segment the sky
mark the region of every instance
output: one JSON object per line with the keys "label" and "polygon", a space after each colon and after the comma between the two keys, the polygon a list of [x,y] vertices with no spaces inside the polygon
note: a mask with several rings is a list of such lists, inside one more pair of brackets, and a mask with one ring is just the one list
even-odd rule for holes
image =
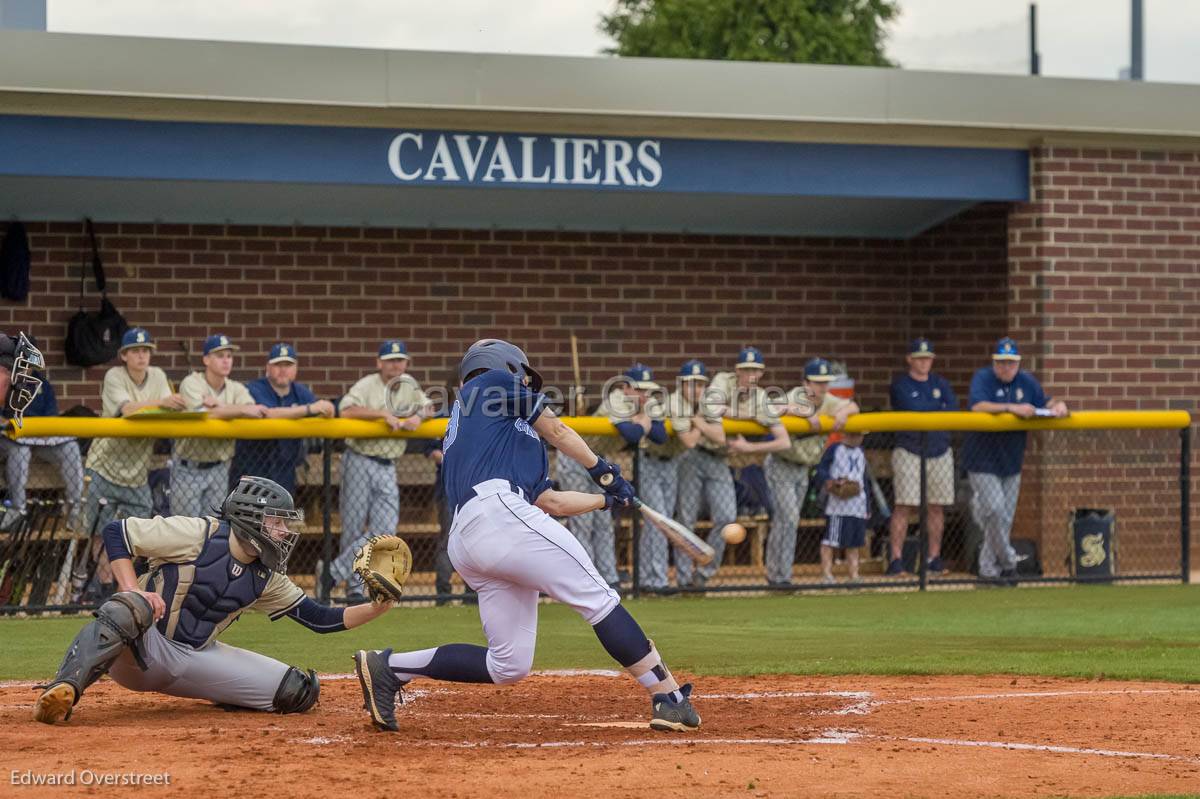
{"label": "sky", "polygon": [[[598,17],[614,8],[614,0],[288,0],[48,0],[48,27],[51,31],[381,48],[595,56],[610,42],[597,28]],[[901,16],[891,27],[886,54],[905,68],[1017,74],[1028,73],[1028,0],[900,0]],[[1113,80],[1129,62],[1131,0],[1038,0],[1039,49],[1042,55],[1042,75]],[[1147,81],[1200,83],[1200,60],[1194,51],[1200,39],[1200,0],[1145,0]]]}

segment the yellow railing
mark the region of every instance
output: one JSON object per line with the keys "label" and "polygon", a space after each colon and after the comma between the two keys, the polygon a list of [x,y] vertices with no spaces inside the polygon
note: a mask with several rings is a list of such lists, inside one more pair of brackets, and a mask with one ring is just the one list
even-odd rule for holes
{"label": "yellow railing", "polygon": [[[382,421],[319,418],[295,420],[172,418],[165,414],[148,414],[142,418],[28,417],[20,429],[9,421],[6,433],[10,438],[61,436],[81,437],[266,439],[285,438],[439,438],[444,435],[447,419],[431,419],[412,431],[389,432]],[[846,426],[847,431],[893,432],[898,431],[975,431],[996,432],[1032,430],[1183,429],[1192,423],[1187,411],[1081,411],[1063,419],[1043,418],[1024,421],[1013,415],[964,412],[897,412],[865,413],[851,417]],[[605,417],[565,417],[564,422],[584,435],[615,435],[614,427]],[[724,428],[728,434],[760,435],[766,432],[759,424],[747,421],[724,420]],[[806,418],[783,417],[784,427],[793,434],[814,433]],[[823,433],[831,431],[833,419],[821,416]]]}

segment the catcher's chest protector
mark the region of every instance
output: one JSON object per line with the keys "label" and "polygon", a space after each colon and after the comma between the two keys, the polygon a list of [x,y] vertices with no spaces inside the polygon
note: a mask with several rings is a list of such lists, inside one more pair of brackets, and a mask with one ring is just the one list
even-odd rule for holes
{"label": "catcher's chest protector", "polygon": [[174,617],[174,632],[170,639],[197,648],[204,646],[217,628],[234,615],[256,602],[267,586],[271,573],[259,563],[241,564],[229,550],[230,529],[227,523],[222,523],[206,542],[204,548],[193,562],[186,564],[163,564],[152,576],[149,588],[154,590],[161,580],[161,593],[168,609],[173,608],[178,594],[182,592],[184,596],[177,614],[167,614],[158,623],[158,630],[166,636]]}

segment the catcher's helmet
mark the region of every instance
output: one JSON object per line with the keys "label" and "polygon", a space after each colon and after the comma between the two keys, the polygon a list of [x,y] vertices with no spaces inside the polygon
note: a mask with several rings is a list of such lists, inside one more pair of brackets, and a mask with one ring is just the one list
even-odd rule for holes
{"label": "catcher's helmet", "polygon": [[528,387],[536,392],[541,390],[543,380],[541,375],[529,365],[526,355],[520,348],[506,341],[495,339],[483,339],[476,342],[469,347],[459,366],[459,377],[464,383],[472,373],[482,369],[507,371],[521,378],[528,378]]}
{"label": "catcher's helmet", "polygon": [[270,479],[254,476],[243,476],[222,504],[221,517],[229,521],[232,532],[255,552],[265,567],[281,574],[285,574],[287,560],[299,536],[299,530],[289,530],[286,525],[268,525],[267,518],[275,518],[303,523],[303,512],[295,509],[293,499],[287,490]]}

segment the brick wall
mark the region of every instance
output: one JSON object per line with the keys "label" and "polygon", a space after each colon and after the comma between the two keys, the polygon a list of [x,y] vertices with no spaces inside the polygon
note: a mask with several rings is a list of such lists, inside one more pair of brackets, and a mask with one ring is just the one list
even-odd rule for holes
{"label": "brick wall", "polygon": [[[1009,327],[1025,344],[1029,364],[1047,389],[1078,407],[1094,409],[1184,409],[1196,414],[1200,385],[1200,155],[1193,153],[1049,146],[1032,152],[1032,202],[1014,208],[1009,218]],[[1054,493],[1058,486],[1070,486],[1076,495],[1105,496],[1106,507],[1124,508],[1125,530],[1139,529],[1141,550],[1177,548],[1177,541],[1168,541],[1178,521],[1177,461],[1162,463],[1161,448],[1179,449],[1177,435],[1157,433],[1125,438],[1117,459],[1122,471],[1088,470],[1068,459],[1052,458],[1035,445],[1028,463],[1017,527],[1026,532],[1061,528],[1065,495]],[[1170,508],[1164,524],[1147,516],[1156,507]],[[1200,458],[1193,458],[1193,475],[1200,471]],[[1200,518],[1193,509],[1193,531]],[[1200,488],[1200,479],[1193,480],[1193,492]]]}
{"label": "brick wall", "polygon": [[[243,345],[233,376],[243,380],[258,376],[266,350],[276,339],[290,340],[301,352],[301,377],[321,395],[335,396],[374,365],[375,348],[382,337],[403,337],[414,356],[412,371],[424,384],[444,383],[465,346],[479,337],[501,335],[523,344],[552,384],[572,383],[569,334],[578,335],[585,383],[594,388],[637,358],[667,373],[688,357],[700,357],[717,368],[729,368],[743,343],[760,346],[768,358],[767,381],[794,386],[808,357],[821,354],[848,362],[866,404],[884,404],[890,375],[901,367],[906,340],[918,332],[935,336],[947,354],[944,370],[962,387],[1004,322],[1004,207],[986,207],[953,220],[911,242],[661,235],[219,226],[176,224],[100,224],[97,228],[114,302],[130,323],[150,327],[160,343],[156,361],[175,380],[200,367],[199,348],[206,333],[225,332]],[[106,367],[83,370],[65,365],[61,344],[66,322],[78,307],[78,270],[87,245],[80,224],[30,222],[33,288],[25,304],[0,304],[1,329],[27,328],[42,341],[64,408],[78,402],[98,408],[98,386]],[[97,303],[89,289],[88,308]]]}

